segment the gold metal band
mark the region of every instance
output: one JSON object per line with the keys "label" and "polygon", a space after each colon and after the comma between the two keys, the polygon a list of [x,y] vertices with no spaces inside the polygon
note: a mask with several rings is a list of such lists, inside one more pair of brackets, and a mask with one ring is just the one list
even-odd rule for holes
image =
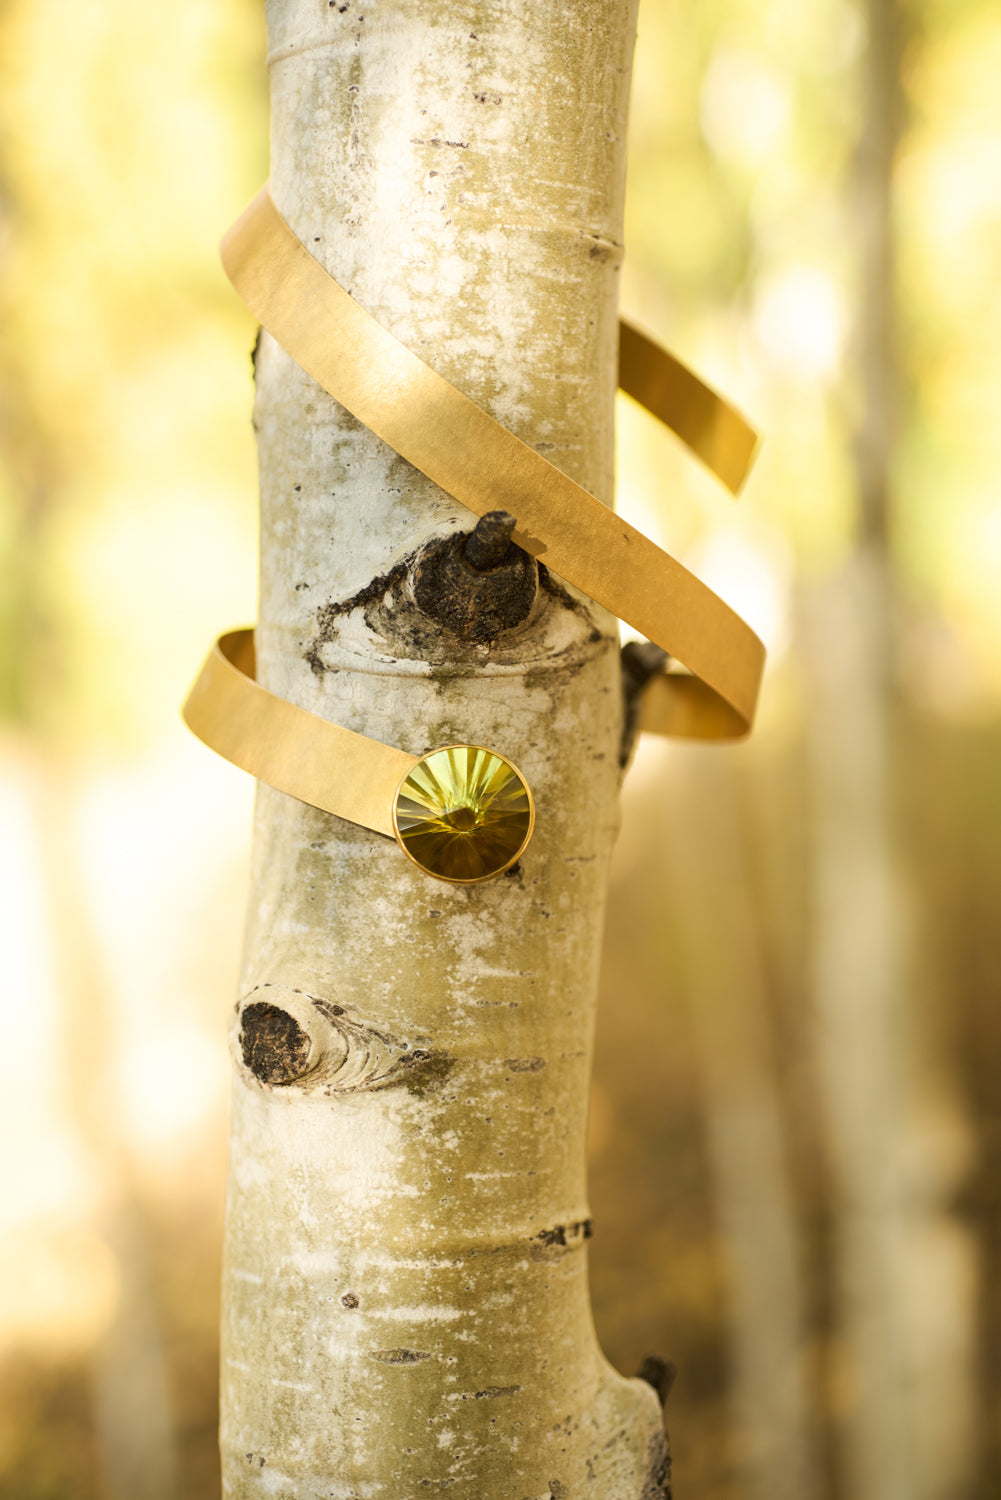
{"label": "gold metal band", "polygon": [[241,629],[222,635],[210,652],[184,706],[182,715],[189,728],[207,745],[229,761],[277,789],[342,818],[394,838],[393,807],[395,789],[417,764],[419,758],[344,728],[272,694],[257,683],[253,629]]}
{"label": "gold metal band", "polygon": [[623,319],[620,323],[618,386],[679,437],[684,444],[735,497],[739,492],[755,459],[759,436],[743,417],[680,361]]}
{"label": "gold metal band", "polygon": [[[725,739],[743,736],[751,726],[764,657],[763,647],[745,623],[692,574],[509,432],[390,335],[323,270],[279,215],[265,187],[223,240],[223,261],[232,282],[266,329],[323,388],[394,449],[478,516],[502,508],[517,516],[515,541],[549,567],[658,643],[689,671],[657,673],[645,688],[640,728],[665,735]],[[437,865],[414,853],[424,835],[419,821],[406,833],[396,824],[405,784],[418,799],[426,794],[411,773],[434,757],[416,757],[330,722],[258,686],[252,629],[223,634],[212,649],[183,708],[185,722],[208,746],[259,779],[311,805],[392,838],[427,872],[466,884],[490,876],[465,869],[444,873],[455,840],[451,812],[431,808],[431,840],[446,851]],[[620,325],[620,385],[680,438],[736,495],[753,459],[757,438],[744,419],[677,361],[625,322]],[[529,788],[510,761],[480,747],[453,747],[457,767],[446,766],[447,781],[461,765],[478,778],[490,861],[505,869],[527,844],[535,817]],[[426,815],[433,798],[411,813],[411,821]]]}
{"label": "gold metal band", "polygon": [[[258,779],[302,801],[384,835],[395,837],[393,802],[395,790],[421,758],[356,733],[272,694],[257,683],[254,633],[251,627],[224,633],[213,645],[181,711],[186,724],[209,748]],[[713,726],[705,722],[706,703],[695,696],[696,679],[677,673],[655,674],[644,687],[640,719],[641,731],[675,737],[704,737]],[[724,718],[715,737],[724,738],[728,720]]]}
{"label": "gold metal band", "polygon": [[[694,676],[663,676],[662,732],[717,739],[741,737],[751,728],[764,660],[764,647],[747,625],[694,575],[489,416],[384,329],[318,263],[278,213],[265,186],[221,243],[224,266],[237,291],[270,334],[326,391],[395,450],[476,515],[502,508],[517,517],[514,541],[566,580],[662,647]],[[755,439],[743,419],[641,335],[625,327],[621,341],[622,386],[674,429],[732,490],[738,486],[752,457]]]}
{"label": "gold metal band", "polygon": [[329,813],[395,839],[408,858],[426,873],[453,884],[475,884],[494,877],[515,863],[530,842],[535,820],[534,802],[527,781],[508,758],[479,745],[443,745],[419,758],[358,734],[299,707],[265,690],[256,682],[254,630],[244,628],[221,636],[210,652],[184,706],[183,715],[188,727],[218,754],[277,789]]}

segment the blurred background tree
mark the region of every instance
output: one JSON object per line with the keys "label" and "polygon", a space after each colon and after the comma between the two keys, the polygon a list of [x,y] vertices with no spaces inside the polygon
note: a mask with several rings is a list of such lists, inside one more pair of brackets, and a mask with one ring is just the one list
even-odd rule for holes
{"label": "blurred background tree", "polygon": [[[650,1349],[671,1354],[681,1369],[670,1407],[679,1494],[733,1500],[992,1500],[1001,1490],[1001,1015],[996,1007],[1001,723],[1000,503],[1001,17],[990,0],[642,0],[632,123],[624,309],[746,408],[769,440],[736,509],[625,400],[620,413],[620,508],[744,611],[772,649],[757,735],[737,751],[644,744],[628,781],[608,929],[592,1120],[593,1284],[598,1331],[612,1360],[629,1372]],[[0,1495],[16,1500],[208,1500],[215,1495],[216,1318],[227,1078],[223,1025],[236,974],[252,789],[183,735],[176,708],[211,635],[255,613],[255,513],[249,349],[254,329],[218,270],[215,240],[267,173],[264,16],[252,0],[176,0],[168,16],[118,0],[9,0],[0,19],[0,705],[0,917],[8,974],[0,1015],[7,1069],[0,1104]]]}

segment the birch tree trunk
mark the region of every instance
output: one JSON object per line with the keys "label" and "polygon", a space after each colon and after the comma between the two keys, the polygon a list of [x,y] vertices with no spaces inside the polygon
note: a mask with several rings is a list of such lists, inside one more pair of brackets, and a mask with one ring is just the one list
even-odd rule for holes
{"label": "birch tree trunk", "polygon": [[[422,875],[391,842],[262,787],[259,795],[245,959],[233,1034],[236,1071],[224,1289],[222,1434],[224,1494],[410,1498],[451,1489],[464,1497],[636,1499],[664,1494],[666,1466],[659,1401],[650,1386],[615,1374],[596,1346],[587,1289],[584,1136],[606,868],[617,820],[620,672],[613,620],[541,570],[530,615],[505,632],[451,630],[416,604],[413,566],[428,541],[471,529],[471,517],[340,409],[265,334],[258,349],[256,414],[263,500],[258,672],[266,687],[343,725],[413,753],[457,740],[497,747],[526,772],[540,813],[533,842],[514,872],[479,887],[448,886]],[[396,336],[576,480],[611,501],[618,267],[634,0],[590,4],[411,0],[270,0],[268,11],[273,110],[272,191],[280,211],[324,266]]]}
{"label": "birch tree trunk", "polygon": [[918,1459],[904,1252],[913,1231],[902,1147],[908,1115],[912,1115],[913,979],[903,871],[893,824],[892,567],[887,545],[889,494],[899,376],[896,362],[894,253],[891,216],[893,159],[899,130],[900,11],[895,2],[867,0],[868,37],[862,134],[851,182],[859,277],[854,358],[860,393],[854,439],[859,516],[857,549],[842,571],[808,596],[805,624],[810,650],[810,754],[813,844],[811,981],[817,1070],[835,1184],[834,1240],[841,1393],[840,1431],[846,1492],[856,1500],[915,1500],[930,1493]]}
{"label": "birch tree trunk", "polygon": [[730,1395],[743,1493],[747,1500],[812,1500],[820,1493],[818,1460],[809,1409],[809,1383],[803,1354],[808,1345],[801,1248],[782,1144],[779,1104],[768,1038],[767,976],[752,901],[746,850],[742,843],[738,767],[713,749],[673,755],[669,788],[657,812],[664,872],[662,898],[671,914],[673,943],[687,1005],[704,1100],[708,1153],[714,1179],[714,1205],[725,1246],[729,1302]]}

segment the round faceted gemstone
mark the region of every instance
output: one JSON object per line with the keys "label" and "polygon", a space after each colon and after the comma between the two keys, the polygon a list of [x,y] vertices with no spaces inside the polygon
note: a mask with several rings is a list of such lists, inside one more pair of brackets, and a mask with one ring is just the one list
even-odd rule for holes
{"label": "round faceted gemstone", "polygon": [[394,810],[394,822],[401,847],[426,873],[458,884],[486,880],[512,866],[529,841],[534,821],[534,806],[529,788],[514,765],[493,751],[473,746],[448,746],[430,752],[417,763],[400,785]]}

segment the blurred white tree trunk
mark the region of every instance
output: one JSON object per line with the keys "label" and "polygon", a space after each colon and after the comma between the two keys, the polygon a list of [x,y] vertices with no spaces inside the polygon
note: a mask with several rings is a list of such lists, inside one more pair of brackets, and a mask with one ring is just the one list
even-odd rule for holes
{"label": "blurred white tree trunk", "polygon": [[664,893],[696,1050],[703,1096],[715,1210],[725,1245],[729,1318],[730,1391],[738,1469],[749,1500],[812,1500],[821,1492],[805,1354],[809,1346],[801,1246],[782,1140],[780,1110],[770,1048],[766,980],[742,833],[739,763],[713,747],[703,750],[678,748],[667,765],[669,782],[660,811],[660,850],[668,880]]}
{"label": "blurred white tree trunk", "polygon": [[863,131],[852,186],[859,283],[854,371],[858,384],[855,452],[860,514],[858,548],[839,576],[813,591],[807,616],[813,690],[809,716],[813,790],[813,986],[818,1064],[835,1186],[834,1237],[839,1345],[835,1377],[844,1459],[844,1493],[856,1500],[941,1500],[960,1492],[968,1476],[970,1445],[969,1301],[971,1280],[968,1248],[949,1216],[948,1202],[961,1161],[939,1061],[924,1056],[921,1012],[925,985],[894,804],[901,728],[894,692],[895,583],[892,556],[890,498],[899,388],[893,210],[894,164],[903,107],[899,79],[907,15],[895,1],[868,0]]}
{"label": "blurred white tree trunk", "polygon": [[[222,1430],[224,1494],[409,1498],[450,1489],[462,1497],[654,1497],[665,1492],[661,1412],[651,1387],[616,1375],[596,1348],[587,1290],[584,1132],[606,867],[617,818],[620,681],[614,622],[543,576],[531,616],[493,642],[464,641],[417,609],[408,563],[428,539],[472,528],[472,518],[343,412],[264,335],[256,364],[263,530],[258,672],[268,687],[349,727],[412,752],[459,739],[499,748],[523,767],[539,803],[537,834],[516,872],[480,887],[456,888],[423,877],[390,842],[264,788],[259,797],[245,962],[234,1030],[236,1069],[224,1295]],[[608,502],[612,491],[612,420],[627,98],[634,23],[634,0],[588,5],[387,0],[271,0],[268,17],[273,106],[272,189],[279,209],[321,262],[390,330],[547,457]],[[268,1025],[287,1066],[267,1066]],[[306,1034],[321,1065],[301,1073]]]}
{"label": "blurred white tree trunk", "polygon": [[848,207],[857,238],[858,298],[855,331],[855,373],[862,389],[854,441],[859,504],[859,549],[838,578],[814,593],[807,616],[814,700],[810,710],[814,847],[812,984],[817,1026],[817,1055],[835,1186],[834,1239],[838,1317],[843,1345],[841,1378],[846,1492],[856,1500],[913,1500],[917,1494],[911,1433],[906,1320],[901,1280],[904,1216],[900,1154],[910,1036],[900,872],[888,801],[891,572],[886,548],[889,463],[893,445],[897,377],[893,334],[895,289],[889,201],[899,108],[894,5],[870,0],[861,139]]}

